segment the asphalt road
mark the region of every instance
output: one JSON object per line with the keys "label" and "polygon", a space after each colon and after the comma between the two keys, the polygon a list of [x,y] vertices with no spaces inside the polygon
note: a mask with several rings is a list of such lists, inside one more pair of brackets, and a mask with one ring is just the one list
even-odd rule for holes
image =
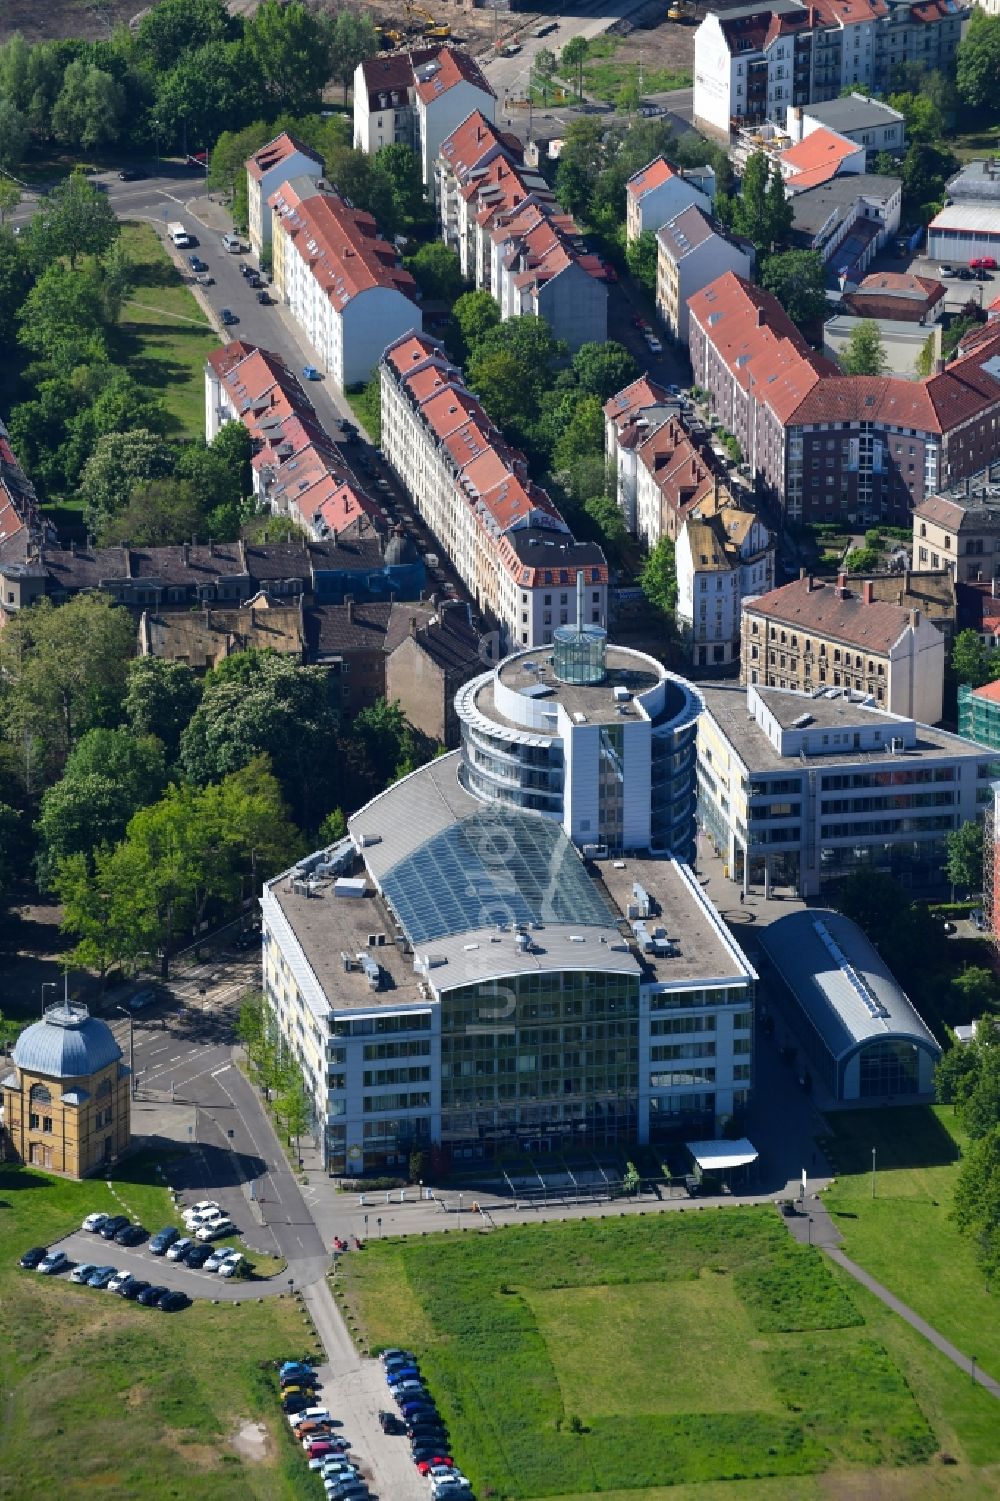
{"label": "asphalt road", "polygon": [[[547,49],[557,54],[572,37],[579,36],[591,39],[604,33],[613,22],[643,7],[647,0],[579,0],[578,4],[555,16],[540,17],[518,27],[517,34],[522,49],[513,57],[496,56],[480,60],[487,77],[496,92],[501,107],[507,97],[516,98],[527,97],[534,59],[540,49]],[[555,28],[540,39],[533,34],[539,25],[550,24],[555,21]],[[503,18],[502,31],[508,34],[513,17],[508,15]]]}

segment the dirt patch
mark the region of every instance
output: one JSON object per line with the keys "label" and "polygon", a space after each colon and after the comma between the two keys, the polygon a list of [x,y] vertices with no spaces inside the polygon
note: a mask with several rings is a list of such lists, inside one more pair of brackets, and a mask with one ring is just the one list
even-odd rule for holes
{"label": "dirt patch", "polygon": [[0,9],[0,41],[5,41],[16,32],[20,32],[30,44],[45,40],[69,38],[88,40],[107,39],[114,24],[128,21],[140,8],[140,0],[105,0],[100,4],[92,4],[85,0],[47,0],[41,4],[36,0],[5,0]]}
{"label": "dirt patch", "polygon": [[244,1461],[255,1463],[264,1462],[271,1458],[273,1450],[273,1442],[271,1434],[264,1423],[248,1421],[242,1423],[230,1440],[231,1445]]}

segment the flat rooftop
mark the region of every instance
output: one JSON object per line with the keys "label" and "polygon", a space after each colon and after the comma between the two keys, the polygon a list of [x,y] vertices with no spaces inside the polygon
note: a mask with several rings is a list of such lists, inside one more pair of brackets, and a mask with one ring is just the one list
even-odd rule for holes
{"label": "flat rooftop", "polygon": [[[920,759],[937,760],[957,758],[985,759],[988,752],[967,740],[934,727],[917,724],[915,743],[901,755],[893,755],[887,743],[884,750],[834,749],[802,758],[798,754],[781,756],[756,721],[747,714],[747,689],[737,684],[700,683],[707,709],[750,772],[779,770],[799,772],[804,767],[911,763]],[[864,725],[884,726],[889,740],[898,717],[845,699],[814,698],[787,690],[757,687],[760,697],[783,728],[792,728],[795,719],[807,712],[815,725],[841,731]]]}
{"label": "flat rooftop", "polygon": [[[511,658],[499,668],[499,679],[506,687],[547,704],[561,704],[571,717],[581,713],[589,723],[622,722],[614,689],[626,688],[630,697],[649,691],[661,681],[661,675],[647,666],[642,657],[626,648],[608,645],[606,657],[607,675],[604,682],[592,686],[570,684],[557,679],[552,663],[552,647],[546,647]],[[486,717],[522,730],[495,708],[492,674],[476,695],[476,706]],[[673,689],[676,696],[673,713],[682,708],[683,700],[680,689]],[[557,735],[557,727],[553,724],[550,730],[534,727],[531,733]]]}
{"label": "flat rooftop", "polygon": [[754,970],[723,921],[702,890],[689,868],[671,859],[633,856],[593,863],[592,873],[624,916],[634,899],[633,889],[638,883],[652,899],[651,915],[644,920],[650,934],[658,927],[664,928],[674,951],[670,956],[642,953],[643,983],[700,983],[715,979],[735,981],[756,978]]}

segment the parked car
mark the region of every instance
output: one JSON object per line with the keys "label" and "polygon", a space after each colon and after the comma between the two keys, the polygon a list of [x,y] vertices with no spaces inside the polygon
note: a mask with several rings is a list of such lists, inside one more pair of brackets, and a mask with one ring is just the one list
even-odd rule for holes
{"label": "parked car", "polygon": [[303,369],[303,374],[305,378],[312,381],[316,381],[321,379],[321,375],[317,368],[311,364],[307,364]]}
{"label": "parked car", "polygon": [[952,278],[956,275],[954,268],[946,264],[944,264],[939,267],[939,276],[942,278]]}
{"label": "parked car", "polygon": [[105,1288],[110,1280],[116,1275],[117,1269],[113,1266],[102,1266],[97,1268],[88,1280],[88,1286],[96,1288]]}
{"label": "parked car", "polygon": [[146,179],[148,174],[140,168],[133,167],[121,169],[118,173],[118,177],[120,181],[127,182]]}
{"label": "parked car", "polygon": [[471,1484],[461,1471],[452,1464],[433,1464],[427,1472],[432,1482],[439,1481],[452,1482],[465,1488],[471,1488]]}
{"label": "parked car", "polygon": [[970,920],[977,931],[984,932],[989,931],[989,924],[985,912],[981,909],[974,909],[970,914]]}
{"label": "parked car", "polygon": [[210,274],[206,273],[196,276],[196,283],[201,286],[209,286],[215,284],[215,278]]}
{"label": "parked car", "polygon": [[193,255],[188,258],[188,263],[192,271],[196,273],[202,273],[208,270],[208,265],[198,255]]}
{"label": "parked car", "polygon": [[222,1262],[218,1269],[218,1275],[226,1279],[234,1277],[243,1269],[245,1262],[241,1253],[237,1252]]}
{"label": "parked car", "polygon": [[169,1249],[179,1238],[179,1231],[171,1225],[163,1228],[150,1238],[149,1247],[150,1252],[155,1255],[165,1255]]}
{"label": "parked car", "polygon": [[239,321],[238,317],[228,308],[222,308],[219,315],[221,323],[225,326],[236,325]]}
{"label": "parked car", "polygon": [[177,1290],[166,1290],[157,1301],[156,1305],[162,1312],[175,1312],[189,1306],[190,1300],[184,1292]]}
{"label": "parked car", "polygon": [[262,940],[262,931],[260,925],[255,924],[239,934],[235,941],[235,947],[240,950],[245,950],[259,946]]}
{"label": "parked car", "polygon": [[99,1212],[88,1215],[84,1220],[81,1228],[85,1231],[98,1233],[110,1217],[105,1213]]}
{"label": "parked car", "polygon": [[82,1263],[73,1268],[69,1275],[69,1281],[80,1284],[86,1283],[91,1276],[97,1271],[97,1265],[89,1263]]}
{"label": "parked car", "polygon": [[325,1438],[315,1440],[308,1440],[304,1442],[304,1448],[307,1455],[310,1459],[330,1455],[336,1452],[333,1442]]}
{"label": "parked car", "polygon": [[183,1259],[187,1265],[193,1269],[201,1269],[211,1253],[211,1249],[208,1245],[194,1244],[185,1254]]}
{"label": "parked car", "polygon": [[117,1215],[107,1219],[99,1232],[103,1239],[110,1241],[115,1240],[119,1232],[131,1223],[125,1215]]}
{"label": "parked car", "polygon": [[645,337],[647,345],[651,352],[655,354],[661,354],[663,349],[662,344],[658,337],[648,332]]}
{"label": "parked car", "polygon": [[975,273],[966,267],[960,267],[955,270],[955,278],[967,281],[975,279]]}
{"label": "parked car", "polygon": [[221,1237],[235,1233],[236,1226],[227,1218],[222,1218],[201,1224],[195,1229],[195,1238],[202,1242],[208,1242]]}
{"label": "parked car", "polygon": [[[184,1236],[175,1239],[168,1247],[165,1253],[167,1260],[176,1262],[184,1259],[187,1253],[196,1243],[190,1237]],[[152,1250],[152,1241],[150,1247]]]}
{"label": "parked car", "polygon": [[398,1415],[388,1411],[379,1411],[379,1418],[380,1424],[384,1432],[390,1435],[395,1435],[404,1432],[404,1425]]}
{"label": "parked car", "polygon": [[148,1232],[140,1225],[126,1225],[115,1237],[116,1244],[126,1247],[136,1246],[147,1238]]}
{"label": "parked car", "polygon": [[299,1392],[294,1392],[282,1401],[282,1410],[288,1415],[302,1414],[307,1411],[311,1398]]}
{"label": "parked car", "polygon": [[973,270],[983,269],[992,271],[997,269],[997,259],[991,256],[982,256],[969,259],[969,268]]}
{"label": "parked car", "polygon": [[114,1276],[107,1282],[107,1291],[114,1293],[119,1293],[132,1279],[132,1274],[126,1270],[116,1271]]}
{"label": "parked car", "polygon": [[57,1274],[70,1268],[71,1262],[66,1253],[61,1250],[54,1250],[45,1255],[36,1268],[38,1272],[45,1275]]}
{"label": "parked car", "polygon": [[160,1300],[169,1290],[163,1286],[153,1285],[147,1287],[143,1292],[138,1295],[137,1302],[144,1307],[152,1307],[158,1304]]}
{"label": "parked car", "polygon": [[254,288],[258,288],[262,285],[261,278],[258,272],[251,268],[246,278],[248,285]]}
{"label": "parked car", "polygon": [[279,1373],[279,1384],[283,1386],[294,1381],[299,1383],[310,1384],[318,1384],[318,1379],[314,1368],[305,1365],[298,1364],[283,1367]]}
{"label": "parked car", "polygon": [[262,290],[257,293],[257,300],[260,305],[270,305],[272,300],[269,293],[265,290]]}
{"label": "parked car", "polygon": [[149,1282],[144,1280],[132,1278],[120,1288],[120,1295],[127,1300],[134,1301],[150,1286]]}
{"label": "parked car", "polygon": [[432,1468],[448,1467],[453,1466],[454,1462],[450,1456],[437,1454],[428,1449],[425,1455],[422,1451],[421,1457],[412,1456],[419,1473],[428,1474]]}
{"label": "parked car", "polygon": [[194,1217],[200,1216],[208,1211],[212,1210],[221,1212],[221,1206],[218,1201],[206,1201],[198,1201],[194,1204],[185,1208],[182,1212],[182,1217],[187,1221]]}
{"label": "parked car", "polygon": [[293,1430],[297,1430],[300,1424],[312,1419],[329,1421],[331,1417],[330,1413],[324,1406],[313,1404],[305,1408],[297,1414],[290,1415],[288,1421]]}
{"label": "parked car", "polygon": [[204,1269],[209,1272],[217,1272],[219,1268],[223,1263],[232,1253],[233,1248],[229,1247],[218,1247],[210,1253],[204,1264]]}

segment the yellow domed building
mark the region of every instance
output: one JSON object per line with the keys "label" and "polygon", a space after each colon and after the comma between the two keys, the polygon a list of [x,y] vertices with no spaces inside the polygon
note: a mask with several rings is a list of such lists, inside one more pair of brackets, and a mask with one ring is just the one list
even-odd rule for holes
{"label": "yellow domed building", "polygon": [[79,1003],[61,1002],[46,1009],[41,1020],[26,1028],[19,1036],[12,1052],[15,1069],[1,1081],[5,1155],[10,1159],[69,1178],[83,1178],[108,1167],[127,1152],[131,1138],[129,1072],[111,1028]]}

